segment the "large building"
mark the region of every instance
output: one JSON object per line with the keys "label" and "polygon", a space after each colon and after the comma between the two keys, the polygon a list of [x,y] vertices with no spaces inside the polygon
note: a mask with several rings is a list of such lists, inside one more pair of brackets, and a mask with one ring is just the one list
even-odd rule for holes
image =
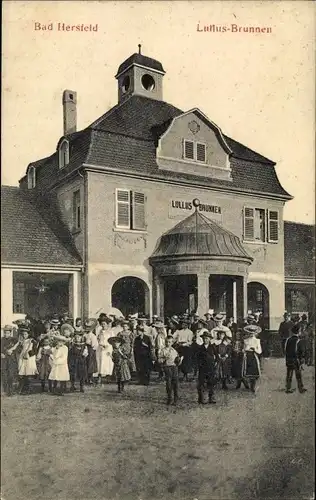
{"label": "large building", "polygon": [[66,89],[63,94],[63,110],[64,132],[51,156],[31,163],[18,188],[4,187],[2,204],[3,230],[2,258],[3,264],[3,321],[11,321],[14,314],[27,313],[33,316],[44,316],[66,307],[75,318],[80,315],[91,316],[115,306],[125,314],[132,312],[157,313],[161,316],[197,309],[202,315],[210,307],[240,319],[250,310],[262,311],[268,328],[275,330],[285,309],[284,234],[283,207],[291,197],[280,184],[275,169],[275,163],[229,137],[198,108],[183,111],[163,101],[163,79],[165,72],[161,63],[138,52],[132,55],[119,66],[116,76],[118,91],[118,103],[84,130],[76,131],[77,93]]}

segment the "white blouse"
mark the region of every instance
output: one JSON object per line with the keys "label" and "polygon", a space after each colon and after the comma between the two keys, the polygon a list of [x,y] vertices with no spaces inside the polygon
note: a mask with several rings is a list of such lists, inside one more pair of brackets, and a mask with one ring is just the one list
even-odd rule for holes
{"label": "white blouse", "polygon": [[257,354],[261,354],[262,352],[261,344],[260,339],[259,339],[255,337],[252,337],[244,339],[244,349],[247,353],[247,351],[251,351],[253,349]]}

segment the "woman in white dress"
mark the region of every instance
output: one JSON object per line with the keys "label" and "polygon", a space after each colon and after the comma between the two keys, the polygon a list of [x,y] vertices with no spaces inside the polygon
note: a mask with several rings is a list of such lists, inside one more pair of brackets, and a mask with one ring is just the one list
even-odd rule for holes
{"label": "woman in white dress", "polygon": [[34,340],[29,336],[29,330],[26,328],[20,328],[19,331],[20,339],[21,337],[20,344],[21,348],[18,360],[18,374],[20,378],[20,394],[24,394],[29,392],[30,384],[30,377],[34,377],[38,373],[36,363],[36,344]]}
{"label": "woman in white dress", "polygon": [[98,346],[96,354],[97,356],[97,364],[98,370],[99,382],[102,383],[102,377],[109,377],[112,375],[114,366],[112,358],[112,345],[108,343],[108,338],[113,337],[113,331],[111,327],[111,319],[107,318],[100,321],[100,329],[98,329],[97,339],[98,341]]}

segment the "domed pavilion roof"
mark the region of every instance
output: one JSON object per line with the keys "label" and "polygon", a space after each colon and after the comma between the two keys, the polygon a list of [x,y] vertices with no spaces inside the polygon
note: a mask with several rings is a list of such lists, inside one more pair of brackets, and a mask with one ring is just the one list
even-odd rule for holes
{"label": "domed pavilion roof", "polygon": [[215,222],[200,213],[196,211],[167,232],[162,235],[150,259],[154,262],[168,258],[194,257],[207,258],[213,257],[218,258],[228,258],[239,259],[251,263],[253,259],[249,255],[242,245],[238,237]]}

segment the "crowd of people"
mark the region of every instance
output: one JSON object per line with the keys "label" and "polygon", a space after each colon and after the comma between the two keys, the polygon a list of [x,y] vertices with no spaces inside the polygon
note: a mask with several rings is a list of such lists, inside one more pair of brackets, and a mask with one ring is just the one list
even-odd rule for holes
{"label": "crowd of people", "polygon": [[[231,317],[226,320],[224,316],[209,309],[203,318],[195,314],[174,315],[165,321],[155,315],[151,321],[144,315],[135,314],[125,317],[102,313],[96,318],[72,320],[67,313],[56,315],[45,321],[37,321],[27,317],[4,327],[1,342],[1,375],[2,391],[11,396],[16,390],[20,394],[29,394],[35,384],[31,381],[39,379],[41,391],[61,395],[78,390],[84,392],[86,386],[116,382],[119,394],[124,391],[127,383],[135,382],[148,387],[154,371],[157,375],[154,380],[166,382],[167,405],[177,403],[179,395],[179,381],[197,381],[198,404],[217,403],[214,396],[216,385],[227,391],[230,385],[240,390],[242,384],[255,394],[257,388],[257,382],[261,374],[262,354],[260,316],[249,315],[240,329]],[[306,344],[297,344],[307,328],[303,328],[304,317],[298,322],[289,323],[287,315],[280,327],[280,335],[288,369],[287,378],[287,392],[291,392],[291,380],[295,371],[300,392],[304,392],[300,368],[306,356]],[[298,341],[289,340],[296,336]],[[291,364],[291,358],[298,360]]]}

